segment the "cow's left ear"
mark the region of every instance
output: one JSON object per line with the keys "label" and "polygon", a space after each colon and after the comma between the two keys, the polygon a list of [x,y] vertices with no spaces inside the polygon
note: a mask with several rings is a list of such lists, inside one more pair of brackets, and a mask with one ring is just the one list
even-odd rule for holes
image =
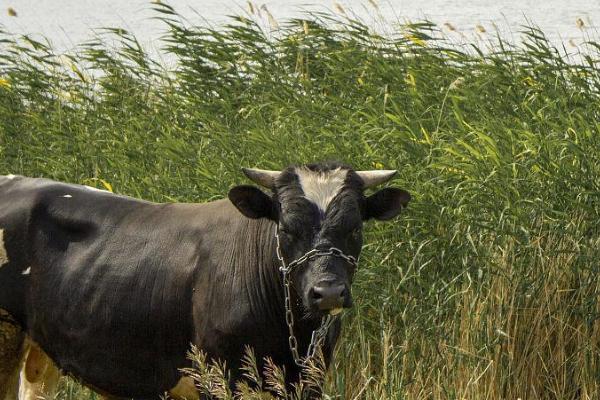
{"label": "cow's left ear", "polygon": [[406,207],[411,199],[410,195],[407,191],[397,188],[384,188],[371,195],[366,198],[366,214],[363,219],[367,220],[373,218],[380,220],[388,220],[399,214],[402,209]]}
{"label": "cow's left ear", "polygon": [[276,219],[272,199],[262,191],[256,187],[249,185],[241,185],[233,188],[229,191],[228,196],[229,199],[240,212],[247,217],[252,219],[263,218]]}

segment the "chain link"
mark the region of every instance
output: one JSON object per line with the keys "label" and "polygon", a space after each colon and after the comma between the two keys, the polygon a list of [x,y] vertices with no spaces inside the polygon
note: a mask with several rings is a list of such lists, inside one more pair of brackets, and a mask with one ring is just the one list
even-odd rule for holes
{"label": "chain link", "polygon": [[301,358],[298,349],[298,342],[294,332],[294,318],[292,309],[290,285],[291,285],[290,273],[293,268],[313,258],[332,255],[343,259],[352,266],[356,268],[357,264],[356,258],[350,255],[344,254],[340,249],[333,247],[326,250],[312,249],[299,258],[286,265],[285,261],[282,255],[281,251],[279,235],[279,226],[278,224],[275,235],[276,239],[276,255],[281,264],[279,269],[282,273],[284,289],[285,318],[289,333],[288,342],[294,361],[298,366],[302,367],[306,366],[307,362],[314,357],[317,351],[322,345],[330,327],[337,318],[336,316],[328,315],[322,318],[320,326],[311,333],[311,340],[308,347],[306,357]]}

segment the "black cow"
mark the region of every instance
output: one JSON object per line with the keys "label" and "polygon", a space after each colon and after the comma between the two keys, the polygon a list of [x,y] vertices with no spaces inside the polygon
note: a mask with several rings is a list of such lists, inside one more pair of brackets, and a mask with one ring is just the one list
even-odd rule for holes
{"label": "black cow", "polygon": [[[233,382],[241,378],[240,361],[246,345],[254,349],[258,361],[268,357],[286,370],[289,385],[298,381],[301,370],[299,358],[307,353],[312,334],[326,319],[330,324],[323,331],[322,351],[328,364],[339,333],[339,322],[328,317],[352,305],[350,287],[362,242],[363,221],[374,219],[386,220],[396,216],[411,198],[406,191],[387,187],[365,198],[364,189],[388,181],[396,171],[357,171],[340,164],[314,164],[273,171],[243,169],[248,178],[272,191],[269,196],[254,186],[237,186],[230,190],[228,199],[201,204],[157,204],[76,185],[59,183],[49,180],[10,176],[0,178],[0,355],[0,365],[19,365],[14,357],[25,335],[62,369],[91,387],[115,397],[154,399],[177,385],[181,378],[180,369],[190,364],[185,355],[192,342],[212,359],[225,361]],[[285,283],[289,283],[289,305],[295,324],[286,323],[286,298]],[[8,389],[9,373],[0,376],[0,400]],[[290,328],[298,343],[297,355],[289,347]],[[16,324],[25,333],[11,335]]]}

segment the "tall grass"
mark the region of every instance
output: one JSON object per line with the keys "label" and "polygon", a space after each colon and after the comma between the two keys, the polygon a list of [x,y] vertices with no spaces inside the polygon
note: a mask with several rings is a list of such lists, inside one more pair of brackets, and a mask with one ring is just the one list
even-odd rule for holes
{"label": "tall grass", "polygon": [[[205,201],[223,197],[232,185],[242,182],[241,165],[275,169],[289,164],[328,159],[344,160],[361,169],[392,168],[400,170],[394,184],[409,190],[415,199],[401,218],[391,224],[367,224],[364,250],[354,287],[356,307],[344,316],[344,333],[324,389],[331,399],[600,399],[600,195],[600,76],[598,44],[590,42],[588,55],[577,58],[551,46],[539,29],[524,28],[522,45],[491,37],[487,48],[450,46],[429,22],[389,28],[389,34],[381,37],[359,22],[321,13],[279,23],[277,32],[267,32],[249,18],[235,17],[222,29],[190,26],[167,5],[155,4],[156,13],[167,26],[162,52],[177,62],[171,70],[152,60],[132,35],[121,29],[106,30],[105,36],[81,45],[75,53],[59,56],[46,44],[1,33],[0,62],[0,171],[95,185],[110,184],[117,192],[157,201]],[[66,400],[86,396],[77,391],[61,395]]]}

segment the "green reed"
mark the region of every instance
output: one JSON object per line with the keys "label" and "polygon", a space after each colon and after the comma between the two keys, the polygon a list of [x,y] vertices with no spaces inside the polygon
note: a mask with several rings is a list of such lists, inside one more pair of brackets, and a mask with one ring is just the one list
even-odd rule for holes
{"label": "green reed", "polygon": [[[68,54],[57,55],[47,43],[0,33],[0,171],[113,188],[117,192],[156,201],[205,201],[224,197],[231,186],[244,182],[240,166],[276,169],[289,164],[334,159],[348,162],[358,169],[399,169],[393,184],[409,190],[414,198],[404,215],[390,223],[366,223],[365,246],[354,286],[355,308],[344,316],[344,332],[324,388],[329,398],[359,399],[592,399],[600,397],[600,268],[598,262],[600,211],[600,73],[597,43],[588,43],[588,53],[580,57],[556,48],[534,27],[524,28],[520,45],[492,37],[484,50],[475,43],[452,47],[436,26],[428,22],[390,27],[384,37],[358,21],[317,13],[280,23],[274,32],[245,17],[232,17],[224,27],[189,26],[168,4],[154,4],[156,14],[166,25],[161,54],[176,63],[169,69],[149,55],[134,36],[122,29],[111,29]],[[88,397],[67,382],[60,398]]]}

